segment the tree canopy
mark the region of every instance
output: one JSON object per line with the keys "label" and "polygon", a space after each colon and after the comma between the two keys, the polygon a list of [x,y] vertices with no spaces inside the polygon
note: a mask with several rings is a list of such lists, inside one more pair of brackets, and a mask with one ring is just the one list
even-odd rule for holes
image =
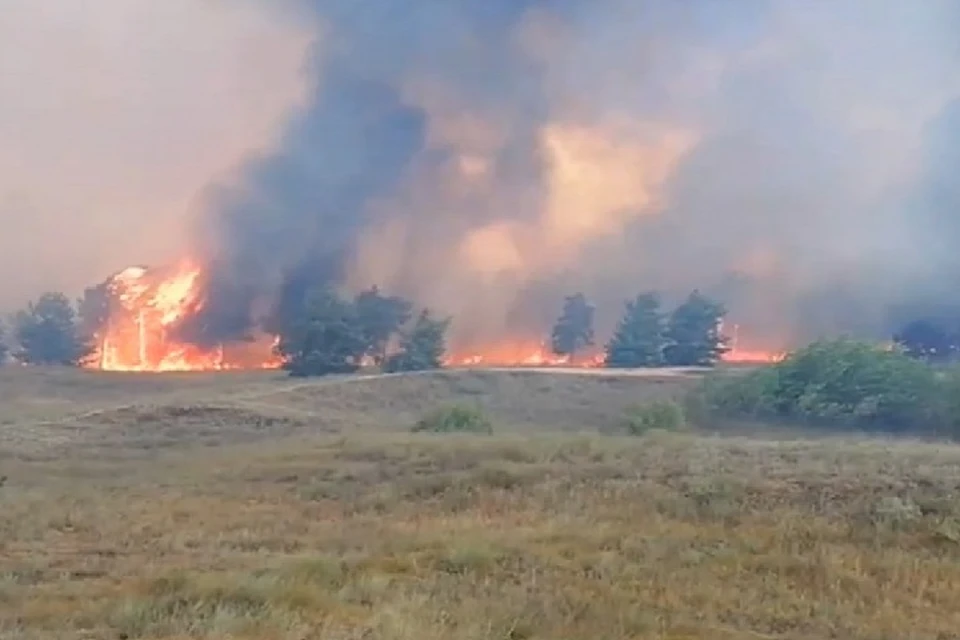
{"label": "tree canopy", "polygon": [[355,306],[350,302],[341,298],[331,289],[321,288],[307,295],[300,313],[288,316],[282,325],[277,351],[284,360],[284,367],[291,375],[301,377],[353,372],[357,370],[368,345],[360,328]]}
{"label": "tree canopy", "polygon": [[616,328],[613,336],[606,348],[605,366],[612,368],[656,367],[663,363],[664,335],[664,322],[661,310],[661,299],[657,293],[647,292],[626,303],[624,313]]}
{"label": "tree canopy", "polygon": [[388,372],[415,371],[435,369],[442,366],[442,359],[445,352],[445,335],[450,323],[450,318],[437,319],[433,317],[428,310],[423,310],[418,316],[411,329],[402,334],[399,351],[386,359],[384,368]]}
{"label": "tree canopy", "polygon": [[670,314],[665,331],[664,363],[669,366],[713,366],[727,351],[726,340],[721,334],[720,324],[726,313],[724,306],[695,290]]}
{"label": "tree canopy", "polygon": [[381,293],[378,287],[375,286],[358,294],[354,300],[359,331],[365,344],[365,355],[370,356],[376,365],[382,365],[386,358],[389,341],[411,318],[412,303],[400,296],[388,296]]}
{"label": "tree canopy", "polygon": [[14,319],[14,337],[19,346],[16,356],[23,362],[30,364],[77,366],[92,353],[92,348],[79,326],[77,314],[69,299],[63,293],[51,292],[42,295],[25,309],[17,313]]}
{"label": "tree canopy", "polygon": [[581,292],[565,297],[561,313],[552,330],[551,340],[552,350],[555,354],[563,356],[572,356],[582,348],[592,345],[594,340],[593,322],[595,309]]}
{"label": "tree canopy", "polygon": [[[377,364],[393,370],[415,370],[439,367],[444,350],[444,336],[449,320],[436,320],[426,311],[420,314],[408,332],[401,329],[410,320],[412,304],[401,297],[385,295],[375,286],[351,298],[343,297],[330,287],[321,287],[308,292],[298,308],[289,300],[280,321],[275,325],[280,338],[276,351],[284,359],[284,368],[295,376],[314,376],[354,372],[363,365],[365,358],[369,357]],[[388,359],[387,354],[390,342],[396,337],[400,339],[399,352]]]}

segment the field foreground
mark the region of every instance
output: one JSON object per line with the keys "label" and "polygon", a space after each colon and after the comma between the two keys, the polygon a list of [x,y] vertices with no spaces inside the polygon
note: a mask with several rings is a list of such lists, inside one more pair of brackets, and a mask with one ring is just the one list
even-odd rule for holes
{"label": "field foreground", "polygon": [[[290,402],[303,426],[272,438],[230,440],[221,424],[216,447],[161,447],[144,456],[144,438],[130,437],[128,420],[150,423],[143,405],[124,409],[113,396],[98,410],[6,416],[8,434],[71,424],[79,457],[72,462],[60,440],[44,441],[58,455],[44,454],[37,441],[19,437],[0,464],[9,478],[0,491],[0,638],[107,638],[549,639],[664,638],[955,639],[960,623],[960,447],[872,440],[775,441],[658,433],[636,438],[523,424],[522,402],[504,401],[517,381],[502,386],[496,401],[474,381],[459,380],[495,414],[523,425],[488,436],[412,435],[397,429],[306,429],[324,407]],[[584,395],[565,391],[529,409],[536,418],[588,408]],[[169,407],[199,399],[165,388],[151,401],[168,426],[184,417]],[[236,389],[202,390],[222,407],[241,407]],[[350,398],[345,386],[332,412],[347,425]],[[122,434],[112,452],[104,445],[111,428]],[[416,397],[440,383],[425,379]]]}

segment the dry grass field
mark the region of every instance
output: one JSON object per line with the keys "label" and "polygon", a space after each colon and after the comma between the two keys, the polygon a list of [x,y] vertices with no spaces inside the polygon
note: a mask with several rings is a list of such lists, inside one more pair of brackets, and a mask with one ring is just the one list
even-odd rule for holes
{"label": "dry grass field", "polygon": [[[960,638],[960,448],[949,445],[858,439],[769,439],[654,432],[640,438],[621,435],[623,408],[644,399],[678,395],[693,383],[690,377],[579,376],[537,372],[458,372],[368,379],[290,380],[271,374],[176,376],[109,376],[78,372],[17,370],[0,372],[0,540],[0,638],[165,638],[448,640],[761,639],[942,640]],[[481,406],[494,423],[493,436],[408,433],[424,412],[453,401]]]}

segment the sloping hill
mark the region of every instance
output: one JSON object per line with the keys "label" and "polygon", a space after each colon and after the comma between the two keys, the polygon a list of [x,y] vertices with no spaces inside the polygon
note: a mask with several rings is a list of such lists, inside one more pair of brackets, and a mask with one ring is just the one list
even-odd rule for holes
{"label": "sloping hill", "polygon": [[696,377],[667,372],[636,375],[629,372],[564,372],[511,370],[489,371],[455,370],[403,375],[335,377],[296,381],[275,373],[174,375],[114,375],[78,371],[20,369],[3,373],[0,442],[6,451],[58,456],[67,448],[75,455],[90,453],[122,455],[126,452],[255,441],[299,434],[404,431],[427,411],[450,403],[466,403],[482,408],[501,431],[521,433],[544,429],[561,432],[597,432],[618,428],[626,406],[655,397],[675,397],[691,386]]}

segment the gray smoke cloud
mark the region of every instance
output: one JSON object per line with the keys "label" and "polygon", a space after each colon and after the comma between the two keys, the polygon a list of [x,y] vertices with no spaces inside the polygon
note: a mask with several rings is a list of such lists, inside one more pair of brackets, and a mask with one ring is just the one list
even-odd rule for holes
{"label": "gray smoke cloud", "polygon": [[678,296],[696,287],[719,295],[756,344],[776,346],[830,332],[884,336],[902,305],[918,307],[956,297],[957,186],[960,78],[960,4],[955,0],[846,0],[647,1],[422,0],[403,3],[303,0],[286,5],[318,26],[308,70],[314,93],[289,124],[278,150],[247,162],[234,185],[211,194],[203,236],[212,264],[207,312],[190,330],[199,342],[238,335],[252,322],[257,299],[278,295],[292,297],[313,282],[328,281],[354,289],[376,283],[455,317],[454,336],[459,343],[544,334],[565,293],[581,289],[598,303],[598,320],[609,329],[625,298],[650,287]]}

